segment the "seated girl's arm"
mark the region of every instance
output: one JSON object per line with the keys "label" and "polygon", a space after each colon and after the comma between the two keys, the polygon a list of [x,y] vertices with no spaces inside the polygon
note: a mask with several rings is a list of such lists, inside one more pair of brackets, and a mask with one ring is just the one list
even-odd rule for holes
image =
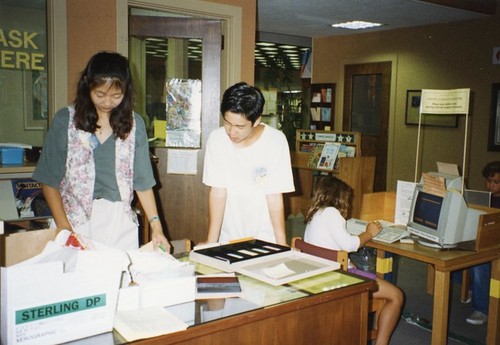
{"label": "seated girl's arm", "polygon": [[364,245],[379,233],[382,229],[382,225],[378,222],[374,221],[376,222],[371,222],[367,224],[366,231],[360,235],[359,234],[360,242],[360,247],[364,246]]}

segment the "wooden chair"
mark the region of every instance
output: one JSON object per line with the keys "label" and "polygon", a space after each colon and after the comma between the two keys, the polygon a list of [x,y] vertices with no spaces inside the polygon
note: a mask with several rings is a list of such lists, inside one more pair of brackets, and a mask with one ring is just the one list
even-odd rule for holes
{"label": "wooden chair", "polygon": [[[340,263],[342,270],[347,271],[348,267],[348,252],[344,251],[338,251],[317,246],[304,241],[301,237],[293,237],[291,243],[293,248],[302,252],[320,257]],[[380,311],[385,304],[387,300],[379,298],[375,298],[369,297],[369,312],[373,317],[373,323],[368,331],[368,340],[374,340],[377,336],[377,327]]]}

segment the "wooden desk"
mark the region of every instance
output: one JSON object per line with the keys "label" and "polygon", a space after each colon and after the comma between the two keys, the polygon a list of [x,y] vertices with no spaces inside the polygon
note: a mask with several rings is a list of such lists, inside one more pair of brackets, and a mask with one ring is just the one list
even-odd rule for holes
{"label": "wooden desk", "polygon": [[[157,337],[138,340],[133,344],[159,344],[210,345],[297,344],[366,345],[368,329],[368,307],[369,291],[376,288],[376,282],[340,270],[326,273],[282,286],[275,287],[248,277],[240,275],[240,281],[244,290],[249,291],[246,299],[232,298],[230,303],[226,300],[226,308],[229,303],[231,307],[209,322],[204,320],[204,310],[210,310],[207,301],[200,300],[165,308],[176,315],[184,315],[191,322],[185,321],[189,326],[186,330]],[[114,330],[113,332],[73,342],[72,345],[88,344],[89,339],[104,345],[112,345],[128,343]],[[210,270],[206,274],[215,273],[215,269]]]}
{"label": "wooden desk", "polygon": [[368,290],[373,287],[373,282],[366,282],[280,304],[251,311],[191,327],[184,331],[153,338],[146,339],[136,342],[140,344],[151,344],[216,345],[286,344],[359,344],[365,345],[367,340]]}
{"label": "wooden desk", "polygon": [[[478,252],[455,250],[442,250],[425,247],[416,243],[414,244],[403,244],[399,243],[389,244],[385,244],[372,241],[367,245],[377,249],[377,275],[382,276],[386,273],[392,271],[390,259],[385,258],[385,253],[387,252],[413,259],[432,265],[434,269],[434,289],[433,306],[432,329],[432,345],[447,344],[448,318],[449,311],[450,277],[451,271],[467,268],[481,263],[492,262],[492,267],[491,278],[492,282],[497,282],[492,286],[497,286],[496,290],[498,290],[498,283],[500,280],[500,249],[492,249]],[[495,345],[500,343],[500,337],[498,331],[500,325],[499,310],[499,302],[498,291],[491,291],[490,295],[489,312],[486,344]]]}
{"label": "wooden desk", "polygon": [[[464,269],[476,265],[492,261],[490,300],[489,307],[489,313],[486,344],[491,345],[500,344],[500,337],[499,333],[500,321],[499,315],[500,311],[500,248],[496,247],[477,251],[451,250],[443,250],[426,247],[419,244],[403,244],[398,242],[393,244],[387,244],[371,241],[367,245],[377,249],[377,274],[381,276],[392,271],[392,258],[385,258],[386,252],[417,260],[431,265],[434,272],[432,334],[432,345],[447,344],[450,285],[450,273],[455,270]],[[395,193],[375,193],[364,196],[363,201],[361,219],[367,220],[384,219],[394,221],[394,203]]]}

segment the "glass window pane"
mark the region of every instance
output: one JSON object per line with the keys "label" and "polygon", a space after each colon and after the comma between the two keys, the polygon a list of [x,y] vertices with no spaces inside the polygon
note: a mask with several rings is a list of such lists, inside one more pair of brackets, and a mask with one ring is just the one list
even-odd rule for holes
{"label": "glass window pane", "polygon": [[352,107],[352,118],[351,129],[354,131],[358,131],[368,135],[378,135],[380,132],[381,106],[382,76],[378,74],[374,74],[370,75],[357,75],[353,76]]}
{"label": "glass window pane", "polygon": [[46,19],[46,0],[0,0],[0,124],[0,142],[20,142],[36,146],[42,146],[48,120],[47,46]]}

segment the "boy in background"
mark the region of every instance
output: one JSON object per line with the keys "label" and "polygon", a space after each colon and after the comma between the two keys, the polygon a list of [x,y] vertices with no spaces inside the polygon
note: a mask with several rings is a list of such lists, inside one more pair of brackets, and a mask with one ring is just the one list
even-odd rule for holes
{"label": "boy in background", "polygon": [[[470,272],[472,296],[472,306],[474,310],[473,313],[466,318],[466,322],[473,325],[482,325],[486,322],[488,317],[489,295],[491,272],[491,262],[479,265],[470,268]],[[487,164],[482,170],[482,174],[485,179],[485,186],[487,191],[491,192],[491,202],[490,204],[492,208],[500,208],[500,161],[494,161]]]}

